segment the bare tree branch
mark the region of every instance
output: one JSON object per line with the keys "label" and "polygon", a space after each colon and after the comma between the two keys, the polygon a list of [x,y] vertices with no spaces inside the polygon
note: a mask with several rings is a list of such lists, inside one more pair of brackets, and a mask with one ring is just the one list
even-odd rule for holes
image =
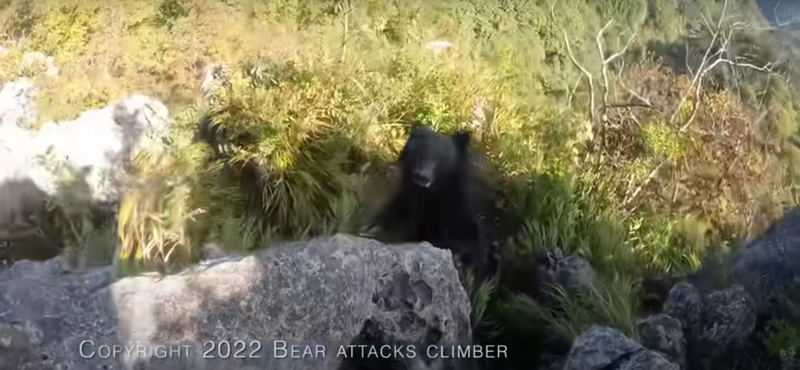
{"label": "bare tree branch", "polygon": [[354,9],[353,0],[339,0],[336,5],[336,11],[341,17],[342,28],[341,45],[341,50],[340,63],[345,63],[346,59],[347,51],[347,47],[348,37],[350,25],[350,14]]}
{"label": "bare tree branch", "polygon": [[697,87],[701,83],[707,69],[704,68],[708,61],[712,50],[719,35],[719,28],[721,27],[723,19],[727,9],[728,1],[724,0],[722,11],[715,30],[711,28],[709,22],[705,16],[701,14],[703,20],[709,30],[712,34],[712,38],[710,46],[707,49],[701,61],[701,63],[693,79],[689,92],[682,97],[675,111],[669,121],[673,123],[677,116],[680,112],[690,93],[693,88]]}
{"label": "bare tree branch", "polygon": [[568,98],[568,107],[571,107],[573,98],[584,77],[585,76],[581,75],[576,82],[574,87],[573,87],[569,93]]}
{"label": "bare tree branch", "polygon": [[609,106],[608,100],[608,96],[610,89],[608,78],[608,65],[616,59],[625,53],[636,35],[636,33],[632,33],[624,47],[615,53],[606,58],[603,51],[602,44],[602,36],[607,27],[611,25],[612,21],[609,21],[606,26],[598,34],[596,40],[600,58],[602,62],[601,67],[601,71],[603,78],[603,82],[604,94],[603,99],[604,109]]}
{"label": "bare tree branch", "polygon": [[779,27],[784,27],[789,26],[795,23],[797,23],[797,21],[793,20],[790,16],[788,21],[782,22],[780,18],[781,18],[778,14],[778,10],[776,9],[782,5],[782,1],[780,0],[779,0],[773,8],[773,12],[775,21],[775,25]]}
{"label": "bare tree branch", "polygon": [[627,85],[624,81],[623,75],[626,65],[623,59],[620,65],[618,72],[618,82],[629,94],[645,104],[649,107],[652,107],[652,103],[647,99],[629,87]]}
{"label": "bare tree branch", "polygon": [[[572,64],[581,71],[582,74],[588,79],[590,96],[590,119],[593,126],[595,122],[595,94],[594,79],[591,73],[583,66],[577,60],[572,50],[571,45],[567,31],[562,27],[563,36],[568,56]],[[555,4],[554,2],[550,4],[550,14],[554,22],[558,22],[555,14]],[[576,83],[575,87],[569,97],[568,102],[571,105],[572,98],[583,77],[580,77]]]}
{"label": "bare tree branch", "polygon": [[594,121],[596,111],[595,106],[595,90],[593,77],[591,73],[577,61],[571,48],[569,38],[566,30],[562,30],[569,58],[574,66],[579,69],[588,80],[590,87],[590,117],[593,123]]}
{"label": "bare tree branch", "polygon": [[599,57],[601,61],[601,74],[603,78],[603,86],[605,87],[603,93],[603,110],[604,112],[608,102],[608,80],[606,64],[605,58],[605,54],[603,48],[603,35],[608,28],[613,22],[613,20],[609,20],[606,24],[596,35],[596,45],[598,52]]}
{"label": "bare tree branch", "polygon": [[[635,106],[652,107],[645,99],[640,99],[644,103],[609,103],[610,85],[608,72],[610,64],[618,58],[626,53],[632,42],[636,36],[636,33],[632,33],[625,45],[615,52],[607,56],[604,47],[603,37],[608,29],[613,24],[613,20],[610,20],[599,30],[595,38],[596,42],[596,46],[601,63],[600,67],[601,71],[602,81],[601,85],[602,91],[602,105],[598,108],[596,99],[597,91],[592,73],[578,61],[573,51],[568,32],[562,26],[562,32],[568,56],[572,64],[581,72],[582,76],[580,76],[568,98],[568,105],[571,106],[574,95],[577,89],[584,77],[588,80],[590,97],[589,98],[590,121],[592,122],[593,131],[598,125],[598,112],[602,112],[603,121],[605,121],[605,113],[608,108],[621,108]],[[557,21],[554,9],[555,4],[551,2],[550,13],[553,20]],[[617,43],[619,47],[619,37]]]}
{"label": "bare tree branch", "polygon": [[685,43],[684,47],[685,49],[685,66],[690,75],[694,78],[695,74],[695,73],[691,66],[690,60],[691,49],[689,45],[689,43]]}
{"label": "bare tree branch", "polygon": [[624,209],[628,204],[634,200],[647,184],[654,179],[657,175],[659,171],[664,165],[667,162],[663,159],[649,174],[642,182],[633,192],[633,193],[624,200],[621,206]]}
{"label": "bare tree branch", "polygon": [[[762,73],[766,73],[771,76],[779,76],[775,70],[776,62],[769,62],[762,66],[747,62],[740,61],[739,57],[731,58],[729,48],[735,32],[748,26],[743,22],[732,22],[729,29],[723,31],[722,26],[725,20],[729,0],[725,0],[718,20],[715,27],[711,27],[711,23],[705,15],[701,15],[705,25],[712,37],[711,42],[704,54],[696,71],[694,71],[687,65],[693,78],[689,89],[681,98],[674,112],[670,118],[670,122],[674,123],[690,96],[694,96],[691,114],[681,126],[680,131],[684,133],[695,119],[700,103],[700,97],[705,77],[711,71],[720,65],[727,65],[730,69],[734,79],[737,80],[738,70],[747,69]],[[738,81],[735,82],[738,92]]]}

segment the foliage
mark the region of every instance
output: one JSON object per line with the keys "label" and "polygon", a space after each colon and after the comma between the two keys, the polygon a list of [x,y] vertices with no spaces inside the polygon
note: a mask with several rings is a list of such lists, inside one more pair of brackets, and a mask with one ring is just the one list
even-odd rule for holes
{"label": "foliage", "polygon": [[544,178],[534,180],[519,191],[519,199],[510,202],[515,205],[514,213],[521,222],[521,229],[517,235],[517,245],[531,253],[541,253],[558,247],[566,254],[575,254],[586,258],[598,269],[608,271],[625,271],[635,265],[631,251],[626,244],[628,237],[620,214],[615,213],[603,192],[603,177],[589,174],[582,178],[560,180]]}
{"label": "foliage", "polygon": [[153,155],[147,152],[140,153],[136,165],[143,180],[137,182],[124,194],[119,207],[118,225],[119,237],[123,244],[120,250],[120,258],[126,260],[157,260],[169,263],[177,256],[179,261],[185,262],[189,260],[186,256],[180,258],[191,246],[203,240],[202,230],[207,230],[208,224],[204,225],[198,220],[199,216],[209,211],[201,201],[210,196],[216,196],[219,202],[224,198],[235,206],[235,193],[228,197],[213,193],[220,190],[212,183],[203,183],[203,180],[215,179],[217,167],[204,168],[205,160],[208,152],[204,146],[191,145],[181,150]]}
{"label": "foliage", "polygon": [[667,126],[665,124],[656,122],[648,122],[641,127],[641,141],[644,148],[644,152],[651,155],[664,157],[670,160],[678,160],[682,154],[682,150],[679,136]]}
{"label": "foliage", "polygon": [[[525,298],[509,298],[490,284],[471,288],[475,331],[502,336],[516,330],[534,330],[543,321],[571,338],[592,323],[605,323],[631,334],[638,310],[636,281],[645,274],[680,275],[694,271],[709,252],[706,247],[757,234],[788,205],[796,204],[794,176],[800,168],[800,154],[792,143],[797,133],[797,92],[787,83],[752,72],[722,72],[724,62],[695,95],[691,77],[681,74],[711,42],[708,36],[686,37],[703,23],[701,13],[713,17],[721,11],[719,2],[701,1],[686,7],[667,0],[476,1],[351,1],[351,12],[326,1],[156,0],[129,2],[0,1],[0,42],[10,53],[0,56],[0,81],[27,75],[35,79],[42,121],[67,119],[135,91],[166,101],[177,124],[165,153],[143,153],[136,162],[139,176],[123,199],[117,228],[123,259],[133,258],[134,264],[185,263],[197,258],[201,244],[215,241],[229,248],[252,252],[278,241],[342,232],[357,233],[364,212],[388,187],[371,185],[400,150],[412,119],[444,132],[473,130],[476,145],[502,177],[505,210],[514,225],[507,248],[532,254],[558,249],[587,258],[603,278],[589,293],[561,292],[554,309]],[[630,52],[608,67],[610,106],[596,122],[590,122],[588,85],[572,56],[600,83],[602,69],[596,32],[612,21],[599,46],[612,53],[635,31]],[[230,67],[230,80],[208,105],[196,93],[206,66],[221,61]],[[22,68],[22,53],[37,50],[54,55],[62,73],[56,79]],[[755,51],[746,41],[768,39],[755,29],[731,47],[746,55],[772,56],[768,45]],[[212,147],[193,139],[205,121],[222,147]],[[454,45],[444,53],[427,49],[426,42],[445,39]],[[475,123],[473,101],[485,101],[485,120]],[[752,19],[751,9],[737,5],[731,11]],[[650,106],[627,105],[642,100]]]}
{"label": "foliage", "polygon": [[471,315],[471,321],[474,332],[479,333],[483,331],[491,330],[491,322],[487,316],[487,312],[490,308],[490,304],[496,291],[496,283],[493,281],[476,281],[474,274],[470,272],[467,276],[464,283],[466,289],[470,294],[470,298],[472,310]]}
{"label": "foliage", "polygon": [[606,325],[620,330],[631,338],[637,339],[638,335],[635,329],[638,310],[638,300],[635,293],[636,286],[635,282],[623,276],[613,276],[607,281],[602,281],[586,291],[568,291],[559,287],[556,309],[542,309],[541,311],[544,321],[554,326],[554,328],[565,335],[570,339],[574,339],[581,333],[593,325]]}
{"label": "foliage", "polygon": [[781,356],[783,352],[794,350],[796,351],[800,343],[800,332],[798,332],[797,328],[782,319],[776,319],[771,321],[767,329],[766,345],[768,349],[773,356]]}
{"label": "foliage", "polygon": [[800,284],[795,283],[782,294],[777,297],[776,302],[776,311],[773,318],[768,322],[763,334],[763,342],[770,354],[783,363],[783,368],[792,369],[800,364],[800,357],[797,356],[797,352],[800,347],[800,306],[798,297],[800,297]]}

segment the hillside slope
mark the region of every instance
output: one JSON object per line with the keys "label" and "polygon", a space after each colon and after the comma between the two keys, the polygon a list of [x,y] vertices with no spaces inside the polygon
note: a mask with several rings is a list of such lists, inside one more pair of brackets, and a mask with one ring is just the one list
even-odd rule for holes
{"label": "hillside slope", "polygon": [[[275,241],[338,232],[357,233],[363,218],[382,195],[385,172],[406,138],[409,122],[416,119],[442,132],[470,129],[498,175],[505,198],[502,206],[511,222],[507,259],[555,250],[586,258],[609,282],[604,297],[616,297],[549,318],[567,332],[577,333],[598,322],[631,333],[640,310],[637,290],[643,276],[681,276],[696,270],[703,261],[734,249],[740,240],[759,234],[789,206],[796,205],[800,151],[794,144],[798,124],[794,33],[770,25],[754,0],[703,1],[637,0],[575,0],[555,2],[540,0],[407,0],[267,1],[251,0],[44,1],[0,0],[0,44],[9,52],[0,57],[0,82],[27,75],[36,81],[41,120],[62,120],[135,92],[150,94],[168,104],[177,122],[175,161],[167,163],[142,158],[141,173],[169,180],[160,189],[131,190],[121,220],[124,248],[132,252],[146,245],[185,248],[215,239],[230,247],[251,250]],[[201,100],[197,90],[209,66],[224,62],[230,80],[210,106]],[[205,117],[223,129],[228,153],[222,159],[205,145],[190,142]],[[22,65],[23,53],[37,50],[53,56],[60,72],[57,79]],[[253,173],[230,173],[224,163],[247,164]],[[437,50],[431,41],[451,42],[448,50]]]}

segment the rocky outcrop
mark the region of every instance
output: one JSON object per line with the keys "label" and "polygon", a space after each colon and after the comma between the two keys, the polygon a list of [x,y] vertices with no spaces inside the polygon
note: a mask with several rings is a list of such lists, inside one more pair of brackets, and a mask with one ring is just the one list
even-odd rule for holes
{"label": "rocky outcrop", "polygon": [[41,72],[48,76],[54,76],[59,74],[59,70],[54,61],[53,57],[37,51],[38,52],[28,52],[23,55],[22,64],[22,68],[33,73],[37,72]]}
{"label": "rocky outcrop", "polygon": [[31,124],[35,123],[37,116],[34,101],[35,92],[33,82],[28,79],[21,79],[4,84],[3,90],[0,90],[0,127],[4,130],[15,127],[23,129],[29,128]]}
{"label": "rocky outcrop", "polygon": [[594,326],[575,339],[562,370],[678,370],[679,366],[670,362],[659,353],[647,349],[640,344],[628,338],[618,330],[602,326]]}
{"label": "rocky outcrop", "polygon": [[593,287],[597,280],[597,274],[589,262],[585,259],[579,256],[571,255],[564,256],[560,249],[555,249],[538,262],[535,267],[539,272],[539,277],[535,279],[544,291],[545,301],[552,301],[557,294],[557,287],[570,291],[584,291]]}
{"label": "rocky outcrop", "polygon": [[730,368],[737,359],[736,352],[742,350],[752,333],[756,323],[755,304],[742,287],[737,286],[703,295],[691,284],[679,283],[671,290],[663,313],[645,318],[637,322],[638,343],[626,337],[620,332],[614,329],[596,326],[585,332],[575,340],[563,370],[594,369],[707,369]]}
{"label": "rocky outcrop", "polygon": [[691,284],[681,283],[674,286],[664,307],[664,313],[679,320],[682,325],[688,348],[688,361],[692,369],[710,369],[736,357],[730,355],[743,348],[755,327],[756,321],[756,314],[754,302],[741,286],[736,286],[723,290],[713,292],[703,297]]}
{"label": "rocky outcrop", "polygon": [[203,78],[200,85],[200,92],[205,103],[208,104],[213,105],[218,103],[217,89],[224,88],[229,84],[230,76],[229,67],[223,63],[212,63],[204,66],[204,71]]}
{"label": "rocky outcrop", "polygon": [[676,364],[682,369],[686,370],[686,343],[681,322],[674,318],[664,314],[653,315],[637,322],[637,332],[641,344],[648,349],[656,351],[664,355],[666,359]]}
{"label": "rocky outcrop", "polygon": [[[164,277],[137,276],[114,282],[109,268],[83,275],[61,275],[58,259],[42,263],[22,261],[0,275],[0,369],[163,369],[167,370],[194,369],[355,369],[364,360],[346,359],[360,352],[346,345],[376,343],[394,345],[390,359],[381,358],[380,352],[371,356],[372,365],[385,369],[398,368],[390,361],[400,361],[405,365],[427,362],[425,346],[432,344],[468,344],[471,340],[469,299],[460,284],[451,253],[426,244],[387,246],[368,239],[340,235],[333,237],[278,246],[246,258],[229,257],[207,262],[181,273]],[[470,363],[440,363],[440,369],[470,369]]]}
{"label": "rocky outcrop", "polygon": [[735,282],[743,287],[755,302],[757,308],[760,314],[771,309],[772,300],[800,279],[800,209],[794,209],[785,215],[768,229],[763,236],[752,241],[739,253],[735,257],[732,264],[732,275]]}
{"label": "rocky outcrop", "polygon": [[555,282],[559,285],[567,289],[571,289],[575,290],[586,289],[592,287],[597,279],[596,273],[589,262],[582,257],[571,255],[560,259],[556,262],[553,270],[551,274],[555,277]]}
{"label": "rocky outcrop", "polygon": [[[45,201],[53,200],[69,213],[75,211],[82,214],[92,207],[103,205],[107,212],[112,213],[130,174],[132,158],[143,150],[156,151],[164,149],[170,132],[171,122],[168,110],[161,102],[142,95],[134,95],[114,102],[105,108],[86,111],[73,121],[47,122],[35,128],[38,119],[34,102],[35,90],[31,80],[21,79],[5,84],[0,94],[0,184],[0,238],[14,247],[12,254],[19,259],[51,257],[61,248],[56,241],[60,236],[53,234],[53,227],[31,219],[42,210]],[[40,57],[30,57],[32,63]],[[76,220],[81,217],[71,214]]]}
{"label": "rocky outcrop", "polygon": [[118,200],[122,189],[122,177],[134,156],[142,149],[155,149],[168,134],[171,123],[167,108],[161,103],[143,95],[136,95],[117,101],[102,109],[84,112],[76,120],[69,122],[47,122],[31,136],[30,149],[26,156],[31,157],[48,153],[50,155],[45,164],[36,166],[29,174],[38,187],[50,195],[54,195],[58,190],[58,178],[64,171],[73,176],[77,172],[87,188],[88,194],[94,202],[114,202]]}
{"label": "rocky outcrop", "polygon": [[155,149],[163,145],[163,141],[169,134],[171,123],[168,110],[161,102],[142,95],[134,95],[114,102],[105,108],[86,111],[73,121],[47,122],[37,129],[30,127],[36,122],[37,116],[33,99],[34,92],[32,83],[24,79],[6,84],[0,94],[0,171],[0,184],[14,180],[18,181],[31,180],[37,188],[51,196],[57,193],[65,171],[75,175],[87,186],[88,196],[99,202],[113,202],[118,198],[120,190],[119,177],[133,156],[143,149]]}
{"label": "rocky outcrop", "polygon": [[[668,291],[663,300],[663,315],[647,318],[640,328],[640,336],[643,344],[649,348],[665,353],[669,359],[690,369],[732,368],[733,364],[747,368],[760,354],[753,353],[754,348],[759,348],[760,339],[753,335],[759,323],[757,319],[780,315],[779,297],[788,292],[800,278],[800,208],[788,212],[762,235],[746,244],[743,249],[705,265],[695,273],[683,278],[665,278],[658,282],[665,288],[658,287],[658,291]],[[681,360],[678,337],[685,337],[686,346],[685,365]],[[675,324],[670,318],[679,320],[682,331],[679,335]],[[719,290],[714,289],[731,283],[731,288]]]}

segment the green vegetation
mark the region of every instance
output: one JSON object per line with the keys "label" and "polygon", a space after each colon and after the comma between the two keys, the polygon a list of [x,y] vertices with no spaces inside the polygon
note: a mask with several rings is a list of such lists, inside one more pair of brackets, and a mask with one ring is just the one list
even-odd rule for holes
{"label": "green vegetation", "polygon": [[[795,73],[776,58],[776,42],[750,1],[700,1],[680,9],[669,0],[537,1],[489,0],[456,2],[409,0],[271,1],[249,0],[42,1],[0,0],[1,39],[10,52],[0,58],[0,81],[34,73],[20,67],[23,51],[41,51],[53,56],[61,71],[58,78],[35,74],[42,119],[68,119],[134,92],[147,93],[167,103],[177,123],[169,152],[139,158],[138,167],[149,181],[127,193],[119,212],[123,256],[133,256],[134,264],[167,259],[179,263],[192,261],[200,244],[214,239],[227,247],[250,251],[283,240],[342,232],[357,233],[362,219],[380,196],[373,184],[390,182],[386,164],[396,156],[414,118],[444,132],[470,128],[476,98],[485,102],[487,119],[476,132],[477,143],[502,178],[506,213],[520,225],[508,244],[517,253],[536,253],[557,248],[587,258],[603,278],[597,287],[580,297],[563,291],[558,310],[544,309],[528,298],[506,298],[490,285],[474,289],[475,318],[487,334],[509,335],[503,327],[525,328],[543,320],[571,337],[595,322],[614,326],[632,335],[638,308],[638,280],[645,275],[684,275],[737,239],[757,235],[789,205],[797,204],[795,180],[800,166],[800,151],[794,145],[798,122],[798,94],[777,75]],[[735,29],[728,48],[757,66],[776,60],[775,74],[720,63],[697,85],[686,72],[687,59],[696,74],[707,47],[723,43],[703,27],[718,25],[725,31],[747,22],[749,29]],[[231,82],[217,90],[214,104],[202,103],[198,92],[204,64],[226,62]],[[209,147],[190,140],[204,118],[221,135],[227,155],[218,159]],[[263,177],[252,195],[237,188],[240,178],[229,169],[246,165]],[[797,341],[797,334],[776,323],[770,347]],[[443,53],[427,49],[427,41],[448,40],[455,46]],[[625,52],[605,66],[602,61],[623,48]],[[698,34],[689,39],[686,28]]]}

